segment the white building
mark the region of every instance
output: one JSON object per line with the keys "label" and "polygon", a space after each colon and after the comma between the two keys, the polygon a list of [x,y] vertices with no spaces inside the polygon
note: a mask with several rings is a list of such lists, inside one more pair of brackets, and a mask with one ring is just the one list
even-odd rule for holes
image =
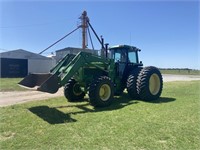
{"label": "white building", "polygon": [[53,66],[55,66],[56,62],[55,59],[46,57],[41,55],[30,52],[25,50],[19,49],[17,50],[16,50],[0,53],[0,73],[1,71],[0,77],[23,77],[29,74],[30,73],[48,73]]}

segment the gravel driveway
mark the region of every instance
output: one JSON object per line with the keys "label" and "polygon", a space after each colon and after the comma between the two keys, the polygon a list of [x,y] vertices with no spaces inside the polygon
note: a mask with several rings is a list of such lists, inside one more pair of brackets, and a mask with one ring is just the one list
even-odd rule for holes
{"label": "gravel driveway", "polygon": [[[0,92],[0,107],[11,105],[15,104],[22,103],[30,101],[38,100],[42,100],[54,97],[63,96],[63,89],[61,88],[56,94],[52,94],[40,92],[38,91],[25,91],[21,92],[17,91],[7,92]],[[164,74],[163,76],[163,80],[164,82],[179,81],[185,81],[200,80],[200,76],[194,75],[176,75]]]}
{"label": "gravel driveway", "polygon": [[37,91],[20,91],[4,92],[0,92],[0,107],[5,106],[11,105],[13,104],[22,103],[35,100],[42,100],[55,97],[62,96],[63,96],[63,92],[62,87],[57,93],[53,94],[46,93]]}
{"label": "gravel driveway", "polygon": [[177,81],[189,81],[196,80],[200,80],[200,75],[176,75],[168,74],[164,74],[163,76],[163,80],[164,82]]}

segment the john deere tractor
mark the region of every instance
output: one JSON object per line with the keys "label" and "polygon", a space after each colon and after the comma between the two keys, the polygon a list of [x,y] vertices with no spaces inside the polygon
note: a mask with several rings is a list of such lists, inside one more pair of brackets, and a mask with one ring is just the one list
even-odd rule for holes
{"label": "john deere tractor", "polygon": [[138,55],[139,49],[135,47],[126,45],[118,45],[105,50],[104,49],[105,56],[100,56],[94,55],[90,53],[85,52],[81,52],[76,55],[68,54],[63,59],[59,61],[55,67],[51,69],[50,73],[46,74],[30,74],[22,80],[19,84],[31,88],[38,86],[37,89],[39,91],[51,93],[56,93],[60,87],[64,87],[64,95],[69,102],[74,102],[78,101],[83,100],[85,94],[88,94],[90,104],[95,107],[104,107],[112,104],[115,95],[121,95],[126,88],[131,99],[139,99],[147,101],[151,101],[159,98],[161,94],[162,90],[163,84],[162,76],[160,72],[157,68],[152,66],[146,67],[142,67],[143,65],[139,60]]}

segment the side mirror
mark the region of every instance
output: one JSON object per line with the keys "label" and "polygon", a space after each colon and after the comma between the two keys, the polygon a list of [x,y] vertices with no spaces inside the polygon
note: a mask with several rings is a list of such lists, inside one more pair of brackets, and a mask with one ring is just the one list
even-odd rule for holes
{"label": "side mirror", "polygon": [[142,61],[138,62],[141,64],[142,64]]}

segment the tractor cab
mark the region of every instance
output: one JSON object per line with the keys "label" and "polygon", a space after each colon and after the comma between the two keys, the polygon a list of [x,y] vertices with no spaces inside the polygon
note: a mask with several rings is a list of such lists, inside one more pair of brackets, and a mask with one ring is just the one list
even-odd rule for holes
{"label": "tractor cab", "polygon": [[110,57],[112,60],[113,58],[115,62],[122,63],[133,63],[138,64],[139,62],[138,55],[138,51],[139,51],[141,50],[137,48],[132,46],[124,45],[116,45],[118,46],[114,46],[109,48]]}
{"label": "tractor cab", "polygon": [[118,76],[123,77],[125,72],[128,73],[130,69],[128,68],[132,67],[131,68],[136,65],[142,65],[140,62],[139,64],[138,51],[140,51],[141,50],[137,48],[132,46],[124,45],[118,45],[109,48],[109,55],[110,59],[113,59],[115,63],[115,67],[117,71]]}
{"label": "tractor cab", "polygon": [[108,53],[110,55],[108,55],[110,59],[114,60],[115,64],[114,71],[115,69],[115,78],[114,83],[116,83],[115,93],[116,95],[120,95],[123,91],[125,89],[128,76],[132,73],[132,71],[139,67],[143,65],[144,64],[140,63],[139,64],[138,51],[140,51],[141,50],[137,48],[132,46],[124,45],[119,45],[111,47],[110,46]]}

